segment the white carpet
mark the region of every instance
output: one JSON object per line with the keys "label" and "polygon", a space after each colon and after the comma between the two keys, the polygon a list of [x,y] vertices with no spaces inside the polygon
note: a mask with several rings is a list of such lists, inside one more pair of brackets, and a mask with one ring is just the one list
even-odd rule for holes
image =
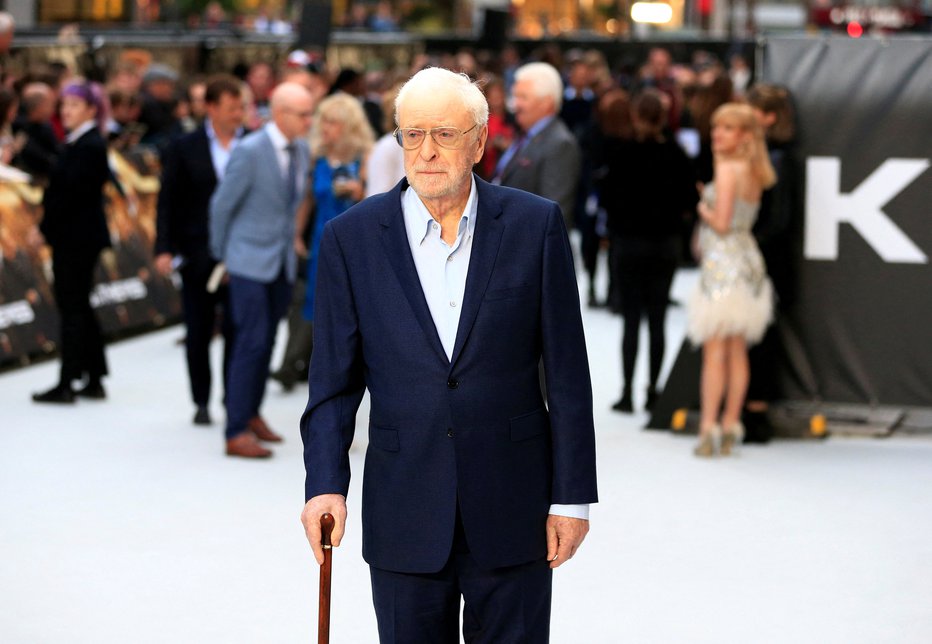
{"label": "white carpet", "polygon": [[[305,402],[303,392],[285,394],[272,382],[263,412],[272,427],[286,435],[286,441],[266,463],[224,457],[219,392],[212,408],[216,425],[206,429],[193,426],[179,326],[109,347],[108,401],[60,408],[33,405],[29,394],[55,383],[59,364],[51,362],[0,376],[0,641],[8,644],[283,643],[315,641],[318,575],[298,519],[303,502],[303,467],[297,423]],[[885,440],[831,438],[823,442],[782,442],[745,448],[740,458],[702,462],[691,455],[692,440],[642,429],[646,415],[623,416],[609,411],[620,390],[620,319],[602,311],[584,311],[595,397],[601,503],[593,507],[591,533],[576,558],[556,572],[552,626],[554,643],[672,642],[921,643],[932,639],[932,439],[899,437]],[[353,479],[348,535],[334,557],[332,641],[366,644],[377,640],[367,570],[360,553],[359,478]],[[668,366],[684,332],[683,308],[672,308],[669,318]],[[682,302],[695,275],[679,274],[673,293]],[[354,471],[361,476],[365,431],[352,452]],[[646,355],[641,358],[638,378],[646,380]],[[363,428],[367,414],[366,402],[358,417]],[[635,403],[641,404],[644,386],[638,386]]]}

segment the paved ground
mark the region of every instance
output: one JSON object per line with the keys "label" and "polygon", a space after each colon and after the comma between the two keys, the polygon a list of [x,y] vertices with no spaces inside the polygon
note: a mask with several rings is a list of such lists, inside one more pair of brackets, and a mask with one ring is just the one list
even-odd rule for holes
{"label": "paved ground", "polygon": [[[315,641],[317,572],[297,519],[303,503],[303,469],[297,423],[304,404],[303,392],[285,394],[271,384],[264,414],[288,439],[269,462],[243,462],[223,457],[221,423],[207,429],[193,427],[178,327],[109,347],[108,402],[83,402],[70,409],[36,407],[28,394],[54,383],[58,364],[48,363],[0,376],[0,641],[10,644],[283,643]],[[832,438],[823,442],[782,442],[745,448],[740,458],[707,462],[691,456],[691,439],[642,430],[646,415],[622,416],[608,410],[619,391],[620,320],[602,311],[584,312],[595,392],[601,501],[592,511],[592,532],[577,557],[556,573],[552,629],[554,643],[678,642],[922,643],[932,636],[932,439],[916,437],[879,440]],[[377,641],[366,568],[360,556],[357,477],[351,490],[349,532],[334,563],[333,642],[360,643]],[[677,348],[683,333],[683,310],[674,308],[669,319],[669,348]],[[694,276],[683,273],[675,283],[675,296],[682,300]],[[354,472],[361,472],[365,431],[353,451]],[[219,401],[213,405],[214,417],[223,418]]]}

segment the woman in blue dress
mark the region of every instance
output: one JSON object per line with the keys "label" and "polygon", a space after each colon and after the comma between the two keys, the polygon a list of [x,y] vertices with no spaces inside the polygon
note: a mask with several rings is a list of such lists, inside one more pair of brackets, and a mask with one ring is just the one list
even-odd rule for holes
{"label": "woman in blue dress", "polygon": [[298,216],[298,230],[304,230],[310,211],[314,213],[310,242],[306,249],[301,248],[301,241],[297,241],[299,251],[305,251],[308,258],[306,292],[303,310],[305,319],[313,322],[318,249],[325,224],[361,200],[365,193],[365,161],[374,143],[374,135],[359,100],[350,95],[340,92],[327,97],[320,103],[311,134],[312,173],[310,198]]}

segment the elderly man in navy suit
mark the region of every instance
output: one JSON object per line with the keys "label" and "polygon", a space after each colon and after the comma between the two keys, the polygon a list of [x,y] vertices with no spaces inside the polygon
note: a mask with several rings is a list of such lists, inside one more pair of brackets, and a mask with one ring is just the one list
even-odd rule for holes
{"label": "elderly man in navy suit", "polygon": [[282,439],[261,421],[259,410],[264,394],[277,326],[287,309],[297,269],[297,259],[294,246],[296,210],[304,193],[310,153],[305,140],[313,115],[313,99],[305,87],[292,83],[283,83],[273,92],[270,103],[272,118],[263,128],[245,137],[232,153],[223,179],[212,197],[210,207],[210,246],[212,255],[225,263],[229,278],[229,299],[234,331],[234,342],[227,375],[226,408],[226,453],[231,456],[262,458],[273,454],[257,441],[277,442]]}
{"label": "elderly man in navy suit", "polygon": [[[431,67],[413,76],[396,100],[397,138],[404,149],[406,177],[392,191],[366,200],[327,224],[320,247],[314,351],[310,369],[309,400],[301,424],[306,470],[306,504],[301,518],[317,561],[323,560],[319,519],[326,512],[336,517],[332,543],[338,546],[344,533],[350,472],[348,450],[353,439],[356,412],[366,388],[372,398],[362,502],[363,556],[369,564],[380,642],[457,643],[460,599],[464,599],[463,632],[466,642],[548,642],[552,570],[572,557],[588,532],[588,505],[597,501],[591,387],[572,255],[559,205],[521,191],[489,185],[471,174],[487,139],[488,107],[480,90],[466,76]],[[541,359],[545,367],[549,409],[544,404],[538,373]]]}

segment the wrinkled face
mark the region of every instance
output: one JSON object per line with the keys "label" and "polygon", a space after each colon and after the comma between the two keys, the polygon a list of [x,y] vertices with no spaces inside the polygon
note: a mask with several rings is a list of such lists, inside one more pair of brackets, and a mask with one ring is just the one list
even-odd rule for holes
{"label": "wrinkled face", "polygon": [[66,130],[72,131],[87,121],[96,117],[96,108],[92,106],[79,97],[73,96],[66,96],[62,98],[61,107],[61,116],[62,124]]}
{"label": "wrinkled face", "polygon": [[741,147],[750,142],[751,137],[750,133],[733,122],[725,120],[722,120],[714,125],[711,133],[713,153],[718,154],[731,155],[737,153]]}
{"label": "wrinkled face", "polygon": [[229,93],[222,93],[218,102],[214,104],[207,104],[206,108],[208,116],[215,130],[223,133],[227,135],[231,135],[242,125],[245,111],[244,104],[242,98]]}
{"label": "wrinkled face", "polygon": [[444,148],[437,144],[430,135],[425,136],[419,147],[411,150],[404,149],[405,171],[409,184],[422,199],[427,200],[449,197],[468,189],[473,165],[479,161],[483,154],[488,127],[473,127],[476,123],[458,98],[450,93],[441,92],[432,94],[408,95],[404,103],[399,107],[398,122],[400,128],[419,128],[425,130],[440,127],[452,127],[464,132],[460,146],[456,149]]}
{"label": "wrinkled face", "polygon": [[542,97],[535,94],[533,82],[527,78],[514,83],[512,94],[516,121],[522,130],[526,131],[541,119],[555,113],[555,106],[552,97]]}

